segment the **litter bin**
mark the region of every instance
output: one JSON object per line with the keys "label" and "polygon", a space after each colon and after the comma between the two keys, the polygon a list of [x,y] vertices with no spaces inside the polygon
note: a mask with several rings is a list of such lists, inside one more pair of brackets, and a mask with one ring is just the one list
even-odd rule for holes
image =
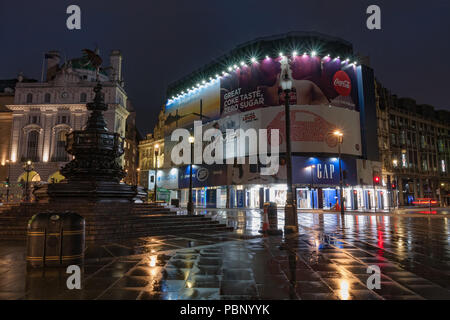
{"label": "litter bin", "polygon": [[274,202],[269,202],[264,204],[264,206],[267,206],[268,214],[269,227],[268,234],[273,235],[282,234],[282,230],[279,230],[278,227],[277,207],[277,204]]}
{"label": "litter bin", "polygon": [[58,266],[78,265],[82,264],[84,255],[85,233],[85,221],[83,217],[73,212],[56,213],[52,212],[37,213],[31,218],[28,224],[27,237],[27,265],[33,267]]}
{"label": "litter bin", "polygon": [[179,206],[179,199],[171,199],[171,205],[178,208]]}

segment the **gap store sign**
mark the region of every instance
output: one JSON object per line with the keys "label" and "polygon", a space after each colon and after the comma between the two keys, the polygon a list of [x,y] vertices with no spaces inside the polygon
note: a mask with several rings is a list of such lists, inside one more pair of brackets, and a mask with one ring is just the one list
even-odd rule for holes
{"label": "gap store sign", "polygon": [[[339,171],[339,162],[337,157],[322,158],[314,157],[293,156],[292,159],[293,183],[296,184],[330,185],[339,185],[340,180]],[[356,159],[344,157],[341,159],[342,171],[346,170],[346,175],[344,181],[344,185],[357,185]]]}

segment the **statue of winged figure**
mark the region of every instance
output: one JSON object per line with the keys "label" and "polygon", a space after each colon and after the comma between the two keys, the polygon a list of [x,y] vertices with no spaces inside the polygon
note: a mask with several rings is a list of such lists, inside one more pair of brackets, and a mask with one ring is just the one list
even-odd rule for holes
{"label": "statue of winged figure", "polygon": [[99,49],[97,48],[93,51],[89,49],[84,49],[81,51],[85,54],[84,56],[88,61],[85,65],[86,67],[89,63],[95,68],[96,72],[96,78],[97,82],[99,78],[99,73],[100,67],[102,63],[102,59],[99,54]]}

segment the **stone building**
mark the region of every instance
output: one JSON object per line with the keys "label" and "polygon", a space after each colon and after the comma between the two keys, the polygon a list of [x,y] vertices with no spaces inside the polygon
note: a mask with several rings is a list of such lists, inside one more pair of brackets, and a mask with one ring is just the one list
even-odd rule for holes
{"label": "stone building", "polygon": [[[61,63],[59,52],[51,51],[45,55],[47,68],[45,81],[32,83],[19,80],[16,85],[13,103],[6,105],[12,112],[12,123],[9,154],[11,162],[11,181],[17,181],[24,180],[23,163],[28,160],[32,160],[34,169],[28,177],[34,182],[57,182],[63,178],[59,173],[59,169],[70,159],[65,150],[65,144],[66,134],[72,130],[79,130],[83,128],[89,115],[85,105],[92,100],[94,95],[93,89],[96,83],[96,75],[95,70],[86,57],[76,58]],[[126,121],[129,114],[127,107],[127,96],[121,74],[122,54],[117,50],[113,50],[109,56],[110,66],[100,70],[99,79],[102,83],[105,101],[108,105],[108,109],[105,113],[108,130],[116,132],[125,137]]]}
{"label": "stone building", "polygon": [[163,106],[158,116],[158,121],[153,132],[146,135],[145,139],[139,142],[138,150],[139,148],[139,184],[148,190],[151,198],[153,195],[155,176],[155,168],[162,168],[164,163],[164,130],[165,118],[164,114],[165,110]]}
{"label": "stone building", "polygon": [[398,201],[399,205],[410,205],[419,198],[430,198],[438,200],[443,204],[449,205],[449,191],[450,175],[448,167],[450,159],[450,112],[443,110],[435,110],[431,105],[419,105],[411,98],[399,98],[391,93],[378,82],[376,82],[377,115],[378,121],[378,137],[382,169],[383,181],[389,189],[393,189],[394,201]]}
{"label": "stone building", "polygon": [[127,175],[124,179],[123,179],[125,183],[132,185],[138,185],[138,174],[139,160],[138,145],[140,140],[142,140],[138,131],[136,127],[136,113],[129,99],[127,105],[127,110],[129,111],[129,115],[126,121],[126,125],[124,147],[124,169]]}
{"label": "stone building", "polygon": [[14,95],[16,83],[19,81],[24,82],[36,82],[36,80],[26,78],[21,74],[15,79],[0,80],[0,200],[5,201],[8,197],[8,200],[19,199],[16,195],[20,196],[22,190],[17,183],[9,179],[11,164],[9,152],[10,152],[11,132],[13,116],[13,112],[9,108],[5,107],[14,103]]}
{"label": "stone building", "polygon": [[8,178],[9,160],[10,139],[10,135],[12,123],[12,111],[5,106],[11,104],[12,104],[14,100],[14,93],[15,81],[1,80],[0,83],[0,181],[4,181]]}

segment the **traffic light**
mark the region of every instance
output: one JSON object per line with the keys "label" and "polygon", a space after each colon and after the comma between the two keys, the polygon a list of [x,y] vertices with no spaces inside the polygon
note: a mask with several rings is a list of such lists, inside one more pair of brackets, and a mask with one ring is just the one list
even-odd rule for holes
{"label": "traffic light", "polygon": [[380,176],[378,174],[374,173],[373,180],[374,185],[380,185]]}
{"label": "traffic light", "polygon": [[396,190],[397,187],[395,179],[392,183],[392,189],[395,190]]}

